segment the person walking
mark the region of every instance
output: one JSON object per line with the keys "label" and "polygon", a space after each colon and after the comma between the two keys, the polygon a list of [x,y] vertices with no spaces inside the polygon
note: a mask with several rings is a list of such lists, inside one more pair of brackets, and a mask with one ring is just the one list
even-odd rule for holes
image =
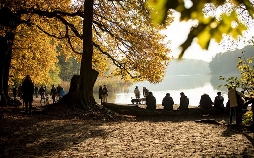
{"label": "person walking", "polygon": [[25,104],[25,112],[31,115],[32,111],[32,105],[34,90],[34,85],[30,77],[30,75],[27,75],[24,80],[23,80],[21,89],[23,96],[23,100]]}

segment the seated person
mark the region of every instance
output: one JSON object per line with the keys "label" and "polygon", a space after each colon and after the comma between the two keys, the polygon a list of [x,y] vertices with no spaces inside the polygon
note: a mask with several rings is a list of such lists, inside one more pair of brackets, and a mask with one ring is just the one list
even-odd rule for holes
{"label": "seated person", "polygon": [[153,95],[152,92],[148,92],[150,93],[146,96],[146,101],[147,109],[154,110],[156,109],[156,99]]}
{"label": "seated person", "polygon": [[173,99],[170,95],[170,93],[166,93],[166,95],[163,99],[162,102],[162,106],[163,106],[165,110],[173,110],[173,107],[174,103]]}
{"label": "seated person", "polygon": [[185,95],[182,91],[180,94],[180,105],[178,109],[179,110],[188,110],[189,100],[190,99],[186,96]]}
{"label": "seated person", "polygon": [[213,103],[209,95],[205,93],[205,94],[202,95],[200,100],[200,104],[199,107],[204,109],[208,109],[212,108],[212,105]]}
{"label": "seated person", "polygon": [[221,92],[218,92],[216,98],[215,96],[214,104],[214,108],[217,109],[223,109],[224,107],[224,99],[221,95]]}

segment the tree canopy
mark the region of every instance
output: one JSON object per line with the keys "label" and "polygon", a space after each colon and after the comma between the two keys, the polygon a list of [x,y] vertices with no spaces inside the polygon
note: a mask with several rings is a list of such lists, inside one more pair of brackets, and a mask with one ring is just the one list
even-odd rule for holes
{"label": "tree canopy", "polygon": [[[170,51],[162,42],[164,38],[159,32],[159,28],[152,27],[149,18],[149,14],[142,1],[134,1],[116,2],[112,1],[95,1],[94,6],[93,29],[93,44],[94,48],[93,63],[93,67],[103,75],[106,70],[109,61],[115,64],[115,69],[111,75],[120,75],[124,78],[130,78],[140,80],[146,79],[152,82],[157,82],[162,80],[165,67],[169,59],[168,55]],[[83,33],[83,29],[82,18],[84,14],[82,2],[78,1],[73,5],[70,0],[60,1],[57,0],[48,2],[37,0],[30,0],[23,2],[13,0],[9,1],[2,1],[0,5],[1,10],[5,9],[10,11],[10,14],[20,15],[19,24],[15,31],[14,49],[15,48],[13,59],[17,59],[11,63],[16,70],[22,70],[15,65],[22,66],[16,61],[22,61],[25,57],[20,54],[28,53],[37,63],[25,65],[22,67],[33,66],[33,71],[26,70],[17,77],[21,78],[26,73],[34,74],[33,77],[36,81],[37,76],[43,80],[49,80],[43,76],[48,76],[42,73],[47,71],[45,64],[52,69],[52,63],[56,62],[56,47],[57,45],[62,53],[68,55],[72,52],[76,52],[76,58],[82,58],[77,54],[82,54]],[[1,25],[5,29],[1,29],[3,35],[9,30],[7,26]],[[46,69],[37,68],[36,65],[44,67]],[[41,72],[40,76],[34,71]],[[29,39],[29,36],[38,37]],[[42,60],[43,56],[48,57]]]}
{"label": "tree canopy", "polygon": [[206,1],[192,0],[178,0],[174,1],[166,0],[148,0],[147,5],[151,11],[151,17],[156,24],[162,24],[166,22],[168,17],[172,18],[171,16],[171,12],[174,11],[181,13],[180,21],[186,21],[191,20],[197,23],[190,31],[188,37],[185,42],[181,45],[182,51],[179,57],[181,58],[188,47],[192,44],[193,40],[196,40],[199,45],[204,49],[208,49],[211,40],[214,40],[219,43],[223,39],[224,35],[229,35],[236,39],[243,34],[243,31],[254,25],[252,21],[254,17],[254,8],[253,1],[247,0],[210,0]]}
{"label": "tree canopy", "polygon": [[17,80],[21,80],[25,73],[30,74],[32,78],[35,82],[43,83],[43,81],[51,81],[49,76],[45,75],[47,72],[58,71],[54,64],[58,51],[68,56],[74,56],[74,58],[81,61],[81,67],[80,71],[81,81],[78,86],[81,91],[80,96],[84,96],[89,98],[84,100],[92,100],[92,88],[97,77],[96,71],[102,76],[108,69],[108,65],[114,64],[114,69],[110,75],[120,75],[123,79],[142,80],[147,80],[154,83],[162,80],[167,65],[170,59],[169,56],[170,51],[165,44],[164,37],[160,32],[161,27],[152,27],[149,17],[149,13],[143,1],[138,0],[116,1],[104,1],[100,0],[82,1],[77,1],[73,4],[71,0],[54,0],[52,1],[30,0],[23,2],[15,0],[4,0],[0,2],[0,31],[0,38],[3,49],[1,51],[1,68],[0,74],[1,78],[0,87],[7,94],[9,74]]}

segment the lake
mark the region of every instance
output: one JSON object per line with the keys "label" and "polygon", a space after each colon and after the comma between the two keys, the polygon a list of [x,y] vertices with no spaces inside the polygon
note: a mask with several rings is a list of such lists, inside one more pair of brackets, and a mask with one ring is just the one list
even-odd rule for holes
{"label": "lake", "polygon": [[[134,93],[134,89],[137,85],[141,93],[141,97],[143,97],[143,87],[145,87],[152,92],[156,99],[157,104],[161,104],[162,100],[166,93],[170,93],[176,105],[180,103],[180,92],[184,92],[189,99],[190,105],[195,106],[199,105],[200,98],[202,94],[206,93],[210,96],[213,102],[216,96],[218,91],[221,91],[224,98],[224,105],[227,101],[227,91],[225,88],[221,89],[217,89],[220,84],[224,84],[224,81],[219,81],[219,75],[201,74],[197,74],[195,75],[179,75],[167,76],[161,83],[157,84],[152,84],[148,82],[140,82],[133,84],[135,85],[130,86],[127,92],[123,92],[113,93],[109,91],[109,95],[108,102],[116,103],[121,104],[131,104],[131,97],[135,97]],[[98,94],[95,94],[96,101],[99,102],[98,98]]]}

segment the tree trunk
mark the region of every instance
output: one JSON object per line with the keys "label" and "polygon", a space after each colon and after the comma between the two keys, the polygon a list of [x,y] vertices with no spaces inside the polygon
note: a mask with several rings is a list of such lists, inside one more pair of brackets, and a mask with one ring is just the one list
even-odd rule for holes
{"label": "tree trunk", "polygon": [[9,72],[11,61],[12,53],[12,49],[13,43],[15,36],[14,32],[19,24],[20,20],[20,15],[17,14],[12,12],[9,8],[5,7],[0,10],[0,29],[6,28],[5,29],[9,31],[4,33],[6,34],[5,35],[1,35],[0,38],[0,104],[4,105],[8,104],[7,101],[9,100],[8,89]]}
{"label": "tree trunk", "polygon": [[98,72],[92,69],[92,64],[93,48],[92,33],[92,29],[93,9],[93,5],[94,1],[92,0],[86,0],[84,3],[84,10],[83,31],[83,52],[82,56],[80,72],[80,76],[79,93],[81,101],[81,104],[83,107],[93,105],[95,104],[95,100],[93,96],[93,87],[98,75]]}
{"label": "tree trunk", "polygon": [[1,50],[0,55],[0,94],[1,92],[0,99],[0,104],[3,105],[7,105],[8,103],[9,98],[10,98],[8,94],[8,86],[9,72],[11,60],[12,52],[12,47],[14,38],[14,34],[12,33],[7,33],[3,38],[1,35],[0,40],[0,46]]}

